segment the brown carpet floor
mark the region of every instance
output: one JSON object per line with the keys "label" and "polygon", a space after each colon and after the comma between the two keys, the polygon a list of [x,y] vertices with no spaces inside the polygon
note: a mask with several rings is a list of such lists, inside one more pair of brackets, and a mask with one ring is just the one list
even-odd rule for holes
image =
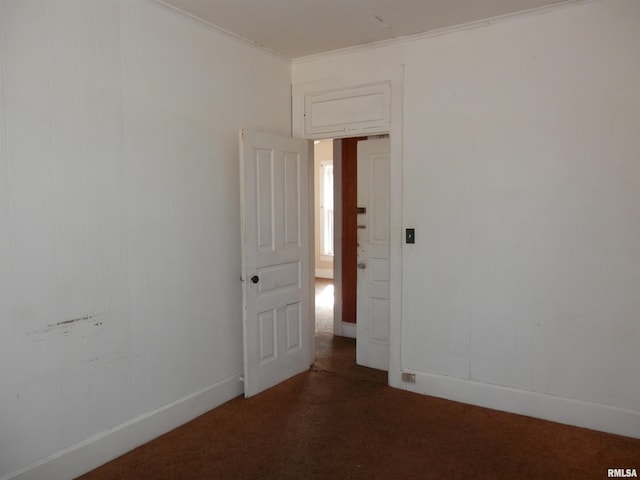
{"label": "brown carpet floor", "polygon": [[317,361],[312,369],[250,399],[239,397],[179,428],[85,475],[82,479],[462,479],[605,479],[609,468],[640,468],[640,440],[602,433],[410,393],[386,386],[386,373],[355,365],[355,341],[320,331],[317,335]]}

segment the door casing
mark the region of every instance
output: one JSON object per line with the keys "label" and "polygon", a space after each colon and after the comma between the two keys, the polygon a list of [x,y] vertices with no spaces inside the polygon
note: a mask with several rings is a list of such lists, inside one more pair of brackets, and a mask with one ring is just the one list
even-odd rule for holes
{"label": "door casing", "polygon": [[[370,132],[377,134],[386,133],[390,135],[390,199],[391,205],[389,223],[391,235],[390,241],[389,282],[389,363],[388,382],[391,387],[403,388],[401,351],[402,345],[402,277],[404,229],[402,184],[403,168],[403,108],[404,86],[404,65],[397,65],[393,67],[370,71],[362,74],[332,77],[293,84],[293,123],[292,130],[295,135],[310,139],[345,138],[370,134],[369,132],[355,129],[346,129],[342,132],[329,134],[305,135],[304,130],[305,115],[304,106],[305,97],[310,93],[352,88],[356,86],[378,81],[388,82],[390,86],[389,104],[390,114],[388,131]],[[334,277],[335,288],[337,294],[341,286],[341,276],[336,269]],[[336,218],[336,235],[340,234],[340,219]],[[341,315],[340,306],[336,303],[335,316]],[[340,251],[336,251],[335,261],[339,263],[341,256]],[[336,154],[338,142],[334,142],[334,158],[340,158]]]}

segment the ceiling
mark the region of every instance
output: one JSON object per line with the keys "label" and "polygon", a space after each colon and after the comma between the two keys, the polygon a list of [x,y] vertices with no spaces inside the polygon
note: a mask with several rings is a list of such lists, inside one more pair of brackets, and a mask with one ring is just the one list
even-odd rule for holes
{"label": "ceiling", "polygon": [[160,1],[291,59],[338,49],[366,44],[473,22],[558,3],[566,3],[566,0],[160,0]]}

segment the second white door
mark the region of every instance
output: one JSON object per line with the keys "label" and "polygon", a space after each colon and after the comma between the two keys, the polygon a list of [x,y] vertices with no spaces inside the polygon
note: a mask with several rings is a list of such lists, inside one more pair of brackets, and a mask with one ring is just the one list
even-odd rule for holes
{"label": "second white door", "polygon": [[389,225],[390,203],[389,173],[390,169],[390,143],[388,138],[358,141],[357,161],[358,179],[357,191],[358,207],[357,250],[358,254],[357,301],[357,327],[356,358],[358,364],[382,370],[388,370],[389,366],[389,252],[390,232]]}

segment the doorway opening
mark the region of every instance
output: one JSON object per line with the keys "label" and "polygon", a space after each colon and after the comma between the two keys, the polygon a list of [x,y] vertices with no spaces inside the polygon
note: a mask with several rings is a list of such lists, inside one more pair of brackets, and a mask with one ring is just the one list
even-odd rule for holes
{"label": "doorway opening", "polygon": [[315,251],[314,257],[315,279],[315,331],[330,334],[334,334],[334,273],[335,235],[334,228],[335,208],[333,143],[332,139],[314,140],[314,193]]}
{"label": "doorway opening", "polygon": [[315,282],[315,329],[316,333],[325,333],[333,335],[334,331],[334,286],[333,279],[322,278],[316,277]]}
{"label": "doorway opening", "polygon": [[358,339],[358,364],[388,371],[389,282],[389,135],[378,135],[371,137],[357,137],[335,140],[316,140],[314,144],[315,253],[316,335],[325,334]]}

